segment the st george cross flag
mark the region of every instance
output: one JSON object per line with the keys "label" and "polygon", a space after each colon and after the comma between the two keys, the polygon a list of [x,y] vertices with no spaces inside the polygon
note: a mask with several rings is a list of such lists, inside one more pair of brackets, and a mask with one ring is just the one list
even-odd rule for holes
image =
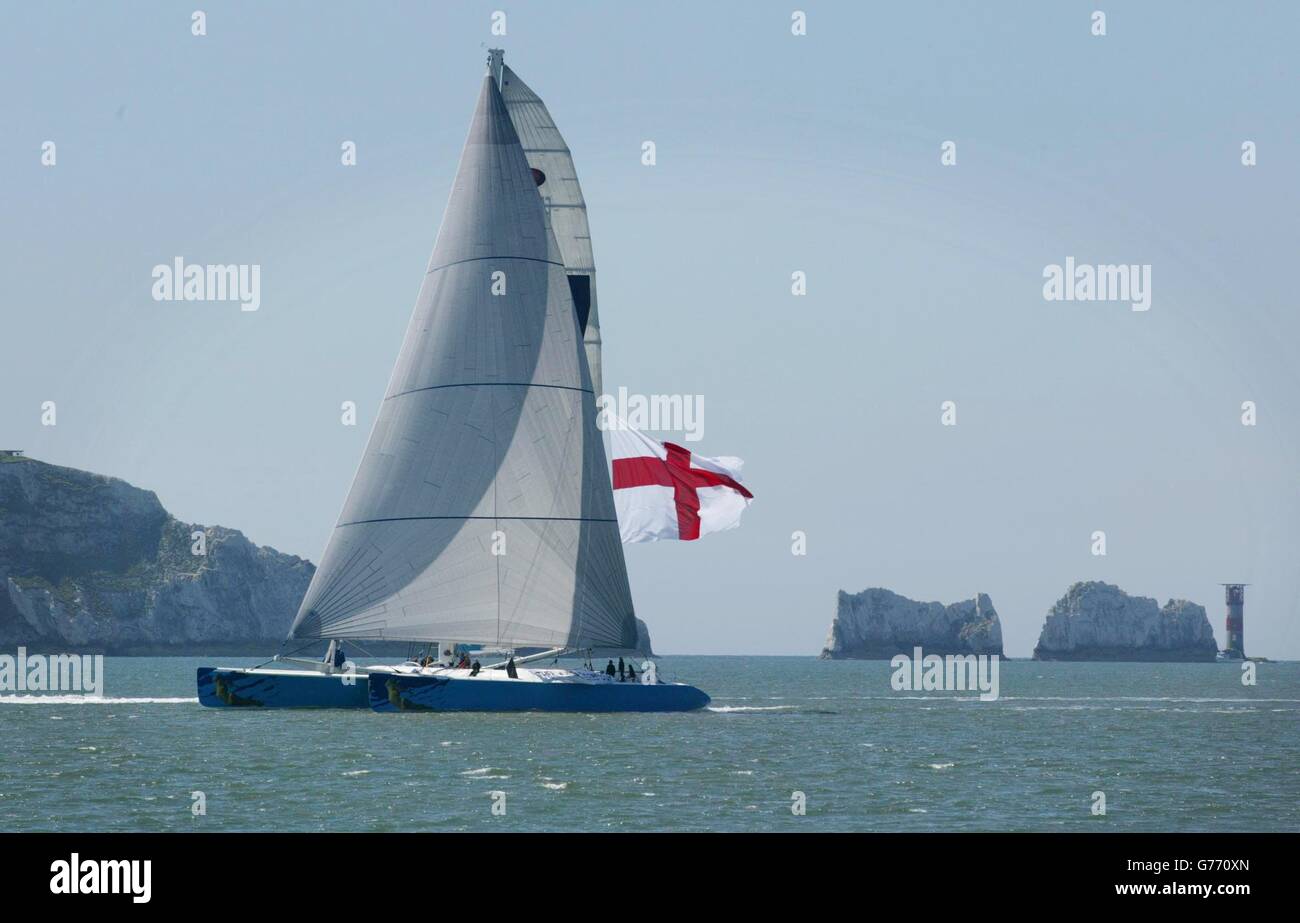
{"label": "st george cross flag", "polygon": [[672,443],[660,443],[619,421],[611,429],[613,483],[616,511],[623,543],[635,543],[668,539],[695,540],[703,535],[739,526],[741,515],[753,496],[740,482],[741,459],[731,457],[704,458]]}

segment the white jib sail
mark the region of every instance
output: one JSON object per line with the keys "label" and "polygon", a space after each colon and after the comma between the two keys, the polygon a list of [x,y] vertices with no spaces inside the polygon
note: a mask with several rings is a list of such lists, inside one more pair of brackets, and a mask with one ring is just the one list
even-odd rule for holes
{"label": "white jib sail", "polygon": [[635,646],[636,625],[592,388],[565,268],[525,156],[495,81],[486,78],[433,253],[388,390],[343,510],[290,632],[290,637],[443,640],[554,647]]}

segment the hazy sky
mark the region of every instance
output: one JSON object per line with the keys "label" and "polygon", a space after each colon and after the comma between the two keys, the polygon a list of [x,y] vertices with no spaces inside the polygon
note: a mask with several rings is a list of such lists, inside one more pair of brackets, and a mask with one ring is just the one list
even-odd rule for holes
{"label": "hazy sky", "polygon": [[[1300,658],[1300,329],[1295,280],[1300,202],[1300,5],[1124,2],[809,4],[807,36],[790,34],[791,3],[496,3],[205,3],[207,36],[191,35],[190,6],[152,3],[9,4],[0,38],[0,444],[149,487],[178,518],[240,528],[255,541],[318,560],[355,470],[426,266],[491,45],[545,99],[574,152],[588,204],[598,269],[607,390],[704,395],[704,455],[741,455],[756,499],[739,530],[693,542],[628,547],[636,605],[662,652],[815,653],[823,645],[838,591],[877,586],[944,603],[987,591],[1002,616],[1008,654],[1028,655],[1049,607],[1074,580],[1106,579],[1133,593],[1203,603],[1223,644],[1222,580],[1247,581],[1246,652]],[[260,265],[261,306],[153,301],[151,268],[180,256],[191,262]],[[1043,267],[1065,261],[1152,265],[1152,306],[1043,300]],[[359,426],[339,424],[342,401],[358,402]],[[41,426],[41,403],[57,401],[57,427]],[[1107,11],[1106,36],[1091,35],[1091,11]],[[792,271],[807,272],[808,295],[791,295]],[[507,12],[507,36],[489,34],[495,9]],[[340,165],[340,144],[357,143],[357,166]],[[941,402],[957,403],[957,426],[941,425]],[[957,165],[940,165],[940,144],[955,141]],[[1244,400],[1257,402],[1258,425],[1241,425]],[[1093,531],[1106,531],[1107,556],[1091,554]],[[1243,141],[1256,142],[1258,165],[1242,166]],[[807,532],[807,555],[791,554],[793,531]],[[644,140],[657,143],[657,165],[641,165]],[[53,140],[58,163],[42,167],[41,144]]]}

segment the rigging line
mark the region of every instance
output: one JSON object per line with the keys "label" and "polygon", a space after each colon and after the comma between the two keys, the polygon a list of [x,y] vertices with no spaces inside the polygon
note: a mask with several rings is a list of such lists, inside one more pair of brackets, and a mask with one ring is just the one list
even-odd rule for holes
{"label": "rigging line", "polygon": [[[588,433],[586,428],[588,408],[579,408],[577,415],[577,426],[582,446],[580,494],[579,509],[585,513],[589,508],[587,503],[595,499],[591,494],[595,465],[589,465],[590,455],[599,452],[601,469],[608,464],[604,448],[604,436],[598,425],[593,426],[594,433]],[[592,540],[591,529],[585,526],[578,526],[578,552],[581,571],[574,602],[578,624],[570,626],[570,636],[577,639],[585,629],[587,618],[588,597],[590,592],[589,574],[592,566],[590,544]],[[584,331],[578,328],[576,312],[571,312],[576,338],[579,342],[577,359],[580,369],[587,372],[587,382],[593,382],[584,342]],[[611,483],[610,498],[613,499]],[[594,434],[594,441],[588,438]]]}
{"label": "rigging line", "polygon": [[280,651],[270,659],[267,660],[255,665],[252,669],[257,669],[269,663],[274,662],[275,658],[281,655],[288,640],[287,638],[281,642]]}
{"label": "rigging line", "polygon": [[278,657],[285,656],[291,656],[304,650],[311,646],[316,641],[322,639],[315,639],[285,654],[283,649],[287,643],[287,639],[281,643],[281,650],[273,657],[256,665],[252,669],[257,669],[275,661]]}
{"label": "rigging line", "polygon": [[[499,511],[498,500],[498,483],[501,470],[501,459],[499,455],[499,444],[496,425],[493,425],[493,434],[494,465],[493,486],[493,511],[495,515]],[[496,561],[496,642],[500,647],[501,621],[501,555],[495,555]],[[500,519],[494,518],[494,532],[500,533]]]}
{"label": "rigging line", "polygon": [[[491,520],[495,522],[502,520],[533,521],[617,522],[617,518],[571,517],[525,516],[489,516],[449,515],[447,516],[424,516],[392,517],[358,520],[339,524],[336,528],[374,523],[431,520]],[[496,500],[494,479],[494,509]]]}
{"label": "rigging line", "polygon": [[349,639],[348,643],[353,645],[363,656],[369,657],[373,657],[377,656],[368,651],[359,643],[353,639]]}

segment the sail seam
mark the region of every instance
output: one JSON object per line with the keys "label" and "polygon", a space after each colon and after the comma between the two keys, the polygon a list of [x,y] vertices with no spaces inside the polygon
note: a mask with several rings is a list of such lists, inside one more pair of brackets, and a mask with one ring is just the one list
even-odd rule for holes
{"label": "sail seam", "polygon": [[582,393],[595,394],[592,389],[570,386],[524,382],[466,382],[423,387],[400,392],[387,396],[384,401],[410,394],[433,390],[462,387],[485,387],[489,386],[516,387],[544,388],[577,391]]}
{"label": "sail seam", "polygon": [[426,275],[453,266],[474,261],[495,260],[514,260],[536,262],[563,267],[563,263],[547,259],[510,255],[499,255],[495,256],[473,257],[454,261],[426,270]]}

